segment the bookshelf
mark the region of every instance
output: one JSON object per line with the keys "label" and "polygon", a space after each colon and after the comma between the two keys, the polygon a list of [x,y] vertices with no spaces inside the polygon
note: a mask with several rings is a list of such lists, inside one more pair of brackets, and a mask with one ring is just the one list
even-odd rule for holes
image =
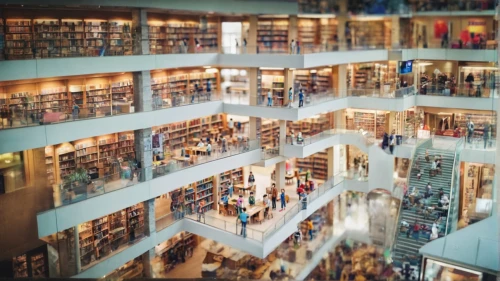
{"label": "bookshelf", "polygon": [[321,44],[325,45],[326,49],[328,50],[332,50],[338,42],[339,41],[334,39],[338,38],[337,27],[338,23],[336,19],[331,19],[323,18],[325,19],[320,19],[320,28],[319,26],[320,32],[319,30],[320,36],[319,34]]}
{"label": "bookshelf", "polygon": [[207,90],[207,81],[211,81],[211,92],[216,92],[217,90],[217,77],[215,73],[190,73],[189,76],[190,90],[193,91],[195,90],[195,84],[198,84],[198,86],[203,88],[203,92]]}
{"label": "bookshelf", "polygon": [[294,71],[294,89],[297,94],[301,88],[307,93],[311,93],[313,94],[318,93],[325,92],[333,88],[332,85],[332,73],[330,69],[317,70],[319,71],[313,70],[314,71],[306,70],[298,70]]}
{"label": "bookshelf", "polygon": [[57,19],[36,19],[33,21],[34,25],[34,42],[36,50],[35,57],[40,58],[59,57],[61,48],[61,30],[60,21]]}
{"label": "bookshelf", "polygon": [[111,101],[110,84],[100,84],[98,85],[86,85],[86,102],[88,109],[88,114],[96,117],[100,117],[111,114]]}
{"label": "bookshelf", "polygon": [[78,225],[79,239],[79,249],[80,255],[81,265],[84,266],[88,265],[91,261],[91,257],[94,250],[93,235],[93,231],[92,222],[90,221],[91,222],[86,222],[82,224]]}
{"label": "bookshelf", "polygon": [[133,241],[138,238],[142,237],[144,234],[144,206],[143,202],[142,202],[128,208],[127,209],[127,215],[129,230],[131,235],[130,240]]}
{"label": "bookshelf", "polygon": [[132,133],[120,133],[119,135],[118,150],[118,154],[121,158],[123,156],[132,154],[132,156],[135,156],[135,149],[134,134]]}
{"label": "bookshelf", "polygon": [[44,109],[48,111],[59,111],[63,112],[68,111],[70,107],[67,89],[64,85],[63,87],[48,88],[40,90],[40,95],[34,96],[34,109]]}
{"label": "bookshelf", "polygon": [[31,262],[31,276],[34,278],[43,278],[48,276],[48,269],[45,262],[46,258],[45,254],[42,252],[38,253],[38,254],[30,256]]}
{"label": "bookshelf", "polygon": [[382,138],[385,132],[390,133],[388,132],[389,126],[389,119],[388,112],[382,111],[347,111],[346,118],[347,129],[356,130],[363,129],[363,130],[375,135],[377,139]]}
{"label": "bookshelf", "polygon": [[85,44],[84,35],[84,22],[81,20],[69,20],[61,19],[61,57],[76,57],[85,55],[84,42]]}
{"label": "bookshelf", "polygon": [[127,21],[109,21],[109,48],[108,53],[111,55],[121,55],[119,56],[128,55],[133,55],[132,45],[133,45],[131,29],[131,22]]}
{"label": "bookshelf", "polygon": [[103,217],[99,218],[92,221],[93,243],[96,259],[106,255],[110,251],[109,245],[109,232],[108,215]]}
{"label": "bookshelf", "polygon": [[5,28],[6,32],[5,37],[5,52],[7,56],[7,59],[17,60],[24,59],[29,59],[33,58],[33,40],[32,25],[32,21],[27,19],[7,19]]}
{"label": "bookshelf", "polygon": [[85,36],[86,56],[99,56],[101,51],[102,47],[108,44],[107,40],[109,35],[109,23],[103,20],[101,21],[98,20],[94,21],[85,21]]}
{"label": "bookshelf", "polygon": [[[331,114],[325,113],[327,114],[321,114],[316,117],[308,118],[298,121],[293,122],[288,120],[287,125],[290,130],[294,130],[296,136],[300,132],[302,132],[303,136],[310,136],[315,135],[330,129],[331,125],[330,118]],[[286,133],[290,135],[290,132]]]}
{"label": "bookshelf", "polygon": [[27,278],[28,276],[27,256],[28,255],[24,254],[13,258],[13,266],[14,278]]}
{"label": "bookshelf", "polygon": [[194,38],[198,39],[201,46],[205,47],[207,46],[211,48],[217,48],[218,46],[218,25],[215,23],[207,23],[207,28],[204,33],[200,28],[199,28],[194,35],[195,36]]}
{"label": "bookshelf", "polygon": [[301,47],[301,48],[307,46],[313,46],[319,43],[318,40],[319,36],[318,35],[318,20],[314,19],[299,19],[298,24],[298,40]]}
{"label": "bookshelf", "polygon": [[5,59],[4,55],[5,41],[5,35],[4,30],[5,28],[4,21],[1,17],[0,20],[0,60],[4,60]]}
{"label": "bookshelf", "polygon": [[133,81],[131,80],[125,80],[123,81],[115,82],[111,84],[111,89],[112,101],[116,101],[125,102],[133,101]]}
{"label": "bookshelf", "polygon": [[148,30],[149,28],[149,34],[150,54],[163,54],[167,53],[166,46],[166,27],[163,25],[149,25]]}
{"label": "bookshelf", "polygon": [[56,181],[60,183],[63,182],[64,178],[68,175],[74,172],[76,168],[75,150],[72,145],[67,143],[59,145],[56,149],[56,170],[60,171],[56,176]]}
{"label": "bookshelf", "polygon": [[266,120],[261,122],[261,136],[260,134],[261,142],[261,146],[272,147],[274,147],[275,142],[277,136],[279,132],[279,122],[275,120],[274,121],[268,120]]}
{"label": "bookshelf", "polygon": [[349,21],[348,23],[351,31],[353,30],[355,31],[355,35],[353,39],[355,39],[353,46],[355,47],[358,46],[362,47],[366,46],[384,48],[386,39],[385,34],[384,20],[380,20],[378,21]]}
{"label": "bookshelf", "polygon": [[45,149],[45,161],[47,176],[47,183],[52,186],[55,182],[54,169],[55,171],[54,151],[54,150],[53,146],[46,146]]}
{"label": "bookshelf", "polygon": [[284,75],[273,75],[263,74],[261,80],[260,88],[262,89],[260,95],[261,95],[260,100],[267,103],[267,95],[268,91],[272,91],[273,101],[273,105],[284,105],[284,95],[285,91],[284,80]]}
{"label": "bookshelf", "polygon": [[173,258],[181,256],[187,259],[193,256],[194,249],[198,244],[198,236],[188,232],[181,232],[164,242],[161,243],[155,246],[155,252],[156,256],[161,258],[162,264],[163,262],[161,271],[166,273],[173,269],[179,263],[181,259]]}
{"label": "bookshelf", "polygon": [[99,173],[105,176],[115,175],[118,171],[112,168],[112,164],[113,160],[117,157],[118,142],[115,135],[110,135],[104,136],[98,140],[98,149],[99,153],[98,154],[99,166],[103,168],[103,173]]}
{"label": "bookshelf", "polygon": [[296,167],[305,171],[310,170],[313,178],[317,180],[327,180],[328,174],[328,158],[326,150],[314,154],[305,158],[296,158]]}
{"label": "bookshelf", "polygon": [[99,158],[98,153],[98,149],[97,145],[96,140],[92,138],[93,139],[86,139],[82,141],[75,142],[76,164],[78,168],[83,168],[87,170],[89,175],[92,177],[92,173],[96,175],[94,176],[98,178],[96,169]]}
{"label": "bookshelf", "polygon": [[215,190],[214,189],[215,185],[213,176],[201,180],[189,186],[195,190],[195,206],[198,206],[202,201],[206,204],[203,208],[205,212],[216,208],[217,198],[214,197]]}
{"label": "bookshelf", "polygon": [[257,42],[260,52],[283,53],[289,53],[288,40],[288,20],[278,19],[263,19],[259,20],[257,28]]}
{"label": "bookshelf", "polygon": [[84,96],[85,86],[81,85],[70,85],[69,88],[69,92],[71,96],[71,98],[76,104],[80,106],[80,107],[84,105]]}
{"label": "bookshelf", "polygon": [[110,232],[109,238],[112,249],[114,250],[127,241],[127,215],[126,210],[121,210],[110,215],[109,216],[109,224]]}

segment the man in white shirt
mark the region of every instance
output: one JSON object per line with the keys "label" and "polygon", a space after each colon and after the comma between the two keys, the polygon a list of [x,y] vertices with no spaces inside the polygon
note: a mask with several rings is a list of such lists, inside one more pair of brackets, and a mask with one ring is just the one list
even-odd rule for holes
{"label": "man in white shirt", "polygon": [[228,122],[228,126],[230,133],[231,138],[233,136],[234,128],[234,123],[232,118],[230,118],[230,120]]}
{"label": "man in white shirt", "polygon": [[206,152],[207,151],[208,156],[211,156],[212,147],[209,141],[207,144]]}
{"label": "man in white shirt", "polygon": [[198,147],[204,147],[204,144],[202,140],[200,140],[197,146]]}

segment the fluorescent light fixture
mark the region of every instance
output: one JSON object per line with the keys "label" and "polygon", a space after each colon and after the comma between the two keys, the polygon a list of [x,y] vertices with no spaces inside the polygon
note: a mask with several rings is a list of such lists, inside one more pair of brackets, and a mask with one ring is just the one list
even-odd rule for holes
{"label": "fluorescent light fixture", "polygon": [[433,65],[433,63],[427,62],[420,62],[419,64],[418,62],[418,66],[428,66]]}
{"label": "fluorescent light fixture", "polygon": [[491,67],[487,66],[483,67],[479,66],[465,66],[467,67],[462,67],[462,69],[466,70],[470,69],[471,70],[498,70],[498,67]]}
{"label": "fluorescent light fixture", "polygon": [[237,69],[231,69],[231,76],[237,76],[239,74],[239,70]]}
{"label": "fluorescent light fixture", "polygon": [[216,73],[219,71],[215,68],[208,68],[210,69],[206,69],[205,72],[208,73]]}
{"label": "fluorescent light fixture", "polygon": [[260,67],[261,70],[284,70],[284,68],[272,67]]}
{"label": "fluorescent light fixture", "polygon": [[205,69],[211,68],[211,66],[203,66],[203,68],[207,68]]}
{"label": "fluorescent light fixture", "polygon": [[334,18],[337,16],[333,14],[300,14],[296,17],[301,18],[312,18],[319,19],[326,18],[324,19]]}
{"label": "fluorescent light fixture", "polygon": [[310,69],[310,73],[317,73],[317,70],[315,69],[311,70]]}
{"label": "fluorescent light fixture", "polygon": [[239,75],[242,76],[247,76],[247,71],[245,70],[240,70]]}
{"label": "fluorescent light fixture", "polygon": [[292,70],[292,71],[297,69],[295,68],[291,68],[288,70]]}

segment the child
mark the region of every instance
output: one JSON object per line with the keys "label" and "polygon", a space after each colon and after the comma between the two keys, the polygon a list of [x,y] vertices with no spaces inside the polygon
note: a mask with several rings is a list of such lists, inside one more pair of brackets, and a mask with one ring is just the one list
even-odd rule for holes
{"label": "child", "polygon": [[252,192],[250,192],[249,203],[250,206],[254,206],[255,204],[255,200],[254,193]]}

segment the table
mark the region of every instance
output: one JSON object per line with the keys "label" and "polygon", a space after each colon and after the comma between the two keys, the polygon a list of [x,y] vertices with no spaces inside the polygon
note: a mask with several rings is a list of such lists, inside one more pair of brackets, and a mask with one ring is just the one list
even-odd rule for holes
{"label": "table", "polygon": [[194,146],[196,147],[188,147],[186,150],[186,152],[192,155],[201,154],[207,154],[207,147],[200,147]]}
{"label": "table", "polygon": [[170,158],[174,160],[178,163],[182,163],[183,167],[188,166],[189,162],[192,159],[190,158],[189,158],[181,156],[177,156]]}
{"label": "table", "polygon": [[293,180],[295,176],[293,175],[287,175],[289,174],[285,175],[285,179],[286,183],[291,183],[292,185],[293,181]]}
{"label": "table", "polygon": [[270,207],[268,206],[264,206],[262,202],[259,203],[255,203],[257,204],[253,206],[247,206],[246,208],[246,212],[248,215],[250,219],[250,223],[256,217],[260,216],[260,215],[262,211],[262,218],[265,218],[264,215],[265,210]]}
{"label": "table", "polygon": [[236,193],[239,193],[241,189],[243,192],[244,193],[249,190],[252,190],[253,188],[257,189],[256,188],[255,184],[254,186],[246,186],[245,188],[244,184],[235,184],[234,187]]}

